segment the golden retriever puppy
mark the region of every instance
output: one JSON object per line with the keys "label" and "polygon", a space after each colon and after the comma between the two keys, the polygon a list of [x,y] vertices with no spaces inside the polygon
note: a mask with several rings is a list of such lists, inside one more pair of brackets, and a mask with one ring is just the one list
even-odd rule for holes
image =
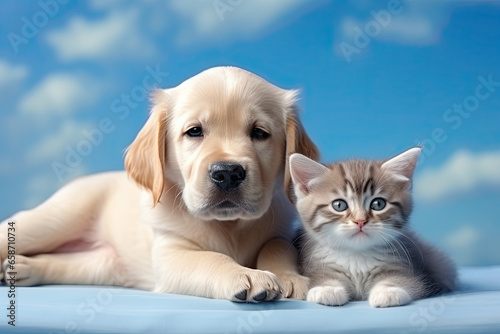
{"label": "golden retriever puppy", "polygon": [[[0,257],[7,280],[14,271],[17,285],[25,286],[43,284],[103,284],[248,302],[270,301],[281,297],[304,298],[309,280],[297,274],[296,261],[297,254],[290,242],[295,211],[286,196],[290,181],[287,163],[289,155],[295,151],[317,160],[317,151],[298,120],[295,106],[296,92],[281,89],[242,69],[231,67],[217,67],[205,71],[170,89],[157,90],[153,97],[154,104],[149,119],[127,151],[125,159],[126,172],[105,173],[81,178],[68,184],[35,209],[18,213],[0,224]],[[8,257],[8,227],[15,226],[15,264],[11,268]]]}

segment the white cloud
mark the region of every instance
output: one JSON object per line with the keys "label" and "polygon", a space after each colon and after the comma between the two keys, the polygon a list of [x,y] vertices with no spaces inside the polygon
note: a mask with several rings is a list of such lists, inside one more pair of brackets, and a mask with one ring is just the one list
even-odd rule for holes
{"label": "white cloud", "polygon": [[[362,6],[362,8],[356,8],[356,11],[363,13],[362,17],[344,17],[340,19],[336,30],[339,31],[337,45],[343,42],[354,45],[354,37],[361,35],[353,29],[356,28],[366,33],[371,25],[379,25],[379,30],[367,35],[369,39],[387,41],[410,45],[430,45],[438,42],[444,29],[448,23],[450,14],[457,6],[489,3],[498,5],[497,1],[490,0],[476,1],[460,1],[456,0],[448,1],[422,0],[416,1],[407,0],[409,1],[401,1],[401,5],[397,8],[402,10],[399,12],[389,13],[387,7],[378,5],[376,7],[372,6]],[[377,18],[374,14],[383,11],[390,16],[388,20],[381,15]],[[385,5],[390,2],[384,2]]]}
{"label": "white cloud", "polygon": [[464,226],[446,236],[445,241],[446,245],[452,248],[457,249],[469,248],[474,247],[477,243],[480,237],[479,232],[474,228],[470,226]]}
{"label": "white cloud", "polygon": [[479,230],[471,225],[465,225],[448,234],[444,239],[444,245],[448,250],[449,254],[451,255],[458,265],[462,266],[471,265],[478,262],[481,257],[481,251],[479,245],[484,241]]}
{"label": "white cloud", "polygon": [[[246,38],[250,37],[266,28],[271,24],[287,14],[303,5],[311,3],[306,0],[273,0],[233,1],[234,5],[226,1],[195,1],[175,0],[170,2],[171,9],[180,17],[184,18],[190,22],[190,24],[184,25],[187,30],[181,31],[178,42],[182,44],[189,44],[208,40],[213,41],[223,41],[241,37]],[[218,6],[222,3],[222,7]]]}
{"label": "white cloud", "polygon": [[131,8],[125,11],[112,10],[104,19],[91,21],[81,17],[73,17],[69,22],[68,26],[58,30],[54,30],[47,33],[47,42],[54,47],[60,59],[65,60],[91,59],[91,60],[146,57],[151,56],[155,53],[155,49],[152,43],[144,36],[140,33],[139,14],[139,9]]}
{"label": "white cloud", "polygon": [[[73,179],[88,173],[84,163],[84,158],[91,153],[95,146],[88,144],[88,140],[83,134],[83,130],[95,128],[89,123],[79,123],[72,121],[67,121],[55,132],[46,136],[28,150],[25,155],[22,164],[36,168],[40,173],[27,179],[25,185],[26,198],[23,204],[25,208],[31,208],[41,203],[62,186]],[[58,162],[66,167],[62,170],[54,169],[53,162]],[[86,155],[81,155],[78,150],[82,148],[82,142],[86,142],[85,147]],[[71,157],[72,165],[68,165],[67,159],[70,154],[70,150],[73,152]]]}
{"label": "white cloud", "polygon": [[[427,18],[421,17],[412,17],[392,16],[386,26],[376,25],[369,24],[377,21],[373,17],[369,20],[364,21],[348,16],[343,19],[340,23],[340,28],[344,42],[355,45],[354,38],[360,38],[377,39],[396,42],[403,44],[428,44],[434,41],[435,37],[435,32],[434,23]],[[373,27],[380,27],[374,32],[372,32]]]}
{"label": "white cloud", "polygon": [[[23,208],[33,208],[40,204],[47,199],[63,185],[62,183],[58,182],[57,176],[51,172],[44,173],[41,173],[28,179],[25,184],[25,191],[26,197],[23,204]],[[71,175],[68,175],[65,181],[67,182],[77,177],[87,174],[87,171],[83,165],[71,170]]]}
{"label": "white cloud", "polygon": [[[448,19],[450,8],[450,3],[442,2],[433,2],[425,0],[414,2],[402,2],[399,8],[402,12],[391,13],[385,8],[381,7],[374,10],[364,9],[366,18],[345,17],[340,21],[339,28],[342,41],[350,44],[354,44],[354,38],[360,35],[360,30],[369,39],[389,41],[403,44],[416,45],[424,45],[431,44],[437,41],[443,27]],[[373,27],[378,27],[378,30],[373,30]]]}
{"label": "white cloud", "polygon": [[55,73],[48,76],[22,98],[19,104],[20,111],[26,114],[43,116],[52,115],[64,115],[70,114],[82,107],[90,104],[98,98],[100,84],[93,80],[85,76],[79,75],[72,75],[64,73]]}
{"label": "white cloud", "polygon": [[401,44],[418,45],[425,45],[432,44],[438,41],[443,29],[447,24],[452,7],[457,4],[453,2],[449,2],[429,0],[422,0],[418,1],[407,1],[403,3],[403,9],[401,14],[392,14],[390,23],[382,29],[380,34],[374,37],[377,39],[396,42]]}
{"label": "white cloud", "polygon": [[84,140],[82,132],[85,129],[91,129],[92,125],[89,123],[77,123],[73,121],[67,121],[55,132],[42,139],[29,150],[26,155],[26,163],[31,165],[34,164],[45,164],[51,161],[60,160],[64,161],[64,157],[67,153],[66,147],[68,146],[74,149],[76,148],[78,142]]}
{"label": "white cloud", "polygon": [[18,84],[24,80],[28,75],[29,71],[27,67],[23,65],[16,65],[10,64],[6,61],[0,58],[0,88],[10,87]]}
{"label": "white cloud", "polygon": [[25,192],[26,196],[23,205],[26,208],[32,208],[40,204],[49,197],[51,193],[57,189],[57,183],[55,178],[47,175],[37,175],[27,180],[25,186]]}
{"label": "white cloud", "polygon": [[446,162],[441,167],[435,168],[430,168],[423,171],[415,178],[414,187],[415,195],[419,198],[427,200],[433,200],[443,198],[452,195],[466,192],[474,189],[478,187],[487,185],[500,186],[500,151],[496,151],[481,153],[472,153],[465,151],[458,151]]}
{"label": "white cloud", "polygon": [[323,1],[293,0],[230,0],[196,0],[144,1],[140,3],[120,0],[104,1],[91,0],[88,5],[92,10],[109,13],[106,19],[91,22],[83,18],[73,18],[67,29],[49,33],[48,40],[56,49],[61,59],[97,59],[151,55],[154,51],[153,42],[164,39],[165,28],[177,26],[171,23],[178,23],[179,30],[170,32],[169,36],[174,36],[175,42],[182,46],[187,46],[218,43],[251,38],[265,30],[288,14],[300,8],[311,8],[327,2]]}
{"label": "white cloud", "polygon": [[438,40],[441,33],[441,24],[423,17],[414,16],[410,17],[394,17],[386,29],[383,29],[377,39],[396,42],[401,44],[418,45],[422,45],[433,44]]}
{"label": "white cloud", "polygon": [[[58,130],[47,135],[26,151],[22,164],[36,168],[40,173],[27,179],[25,185],[26,198],[23,204],[27,208],[31,208],[39,204],[60,188],[64,184],[77,177],[88,173],[84,163],[84,158],[90,154],[96,145],[90,143],[83,133],[86,128],[88,130],[95,129],[95,125],[88,123],[81,123],[73,121],[65,121]],[[56,170],[53,165],[54,161],[65,166],[64,170]],[[67,157],[71,155],[72,164],[68,166]],[[85,150],[85,154],[79,153],[83,146]]]}

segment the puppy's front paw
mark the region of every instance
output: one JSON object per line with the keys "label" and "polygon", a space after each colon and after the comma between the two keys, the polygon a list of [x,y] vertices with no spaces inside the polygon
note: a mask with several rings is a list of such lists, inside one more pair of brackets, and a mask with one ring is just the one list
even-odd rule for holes
{"label": "puppy's front paw", "polygon": [[411,297],[403,288],[391,286],[380,285],[374,287],[370,293],[369,298],[369,304],[373,307],[388,307],[405,305],[411,303]]}
{"label": "puppy's front paw", "polygon": [[321,304],[329,306],[339,306],[343,305],[347,303],[349,299],[349,295],[347,291],[344,287],[340,286],[318,286],[309,290],[307,294],[307,301]]}
{"label": "puppy's front paw", "polygon": [[304,300],[308,291],[309,287],[309,278],[295,273],[284,273],[282,274],[278,274],[278,278],[280,283],[283,290],[283,298],[290,298]]}
{"label": "puppy's front paw", "polygon": [[246,302],[257,303],[265,301],[271,301],[281,298],[282,292],[280,285],[276,276],[270,272],[250,269],[248,271],[234,275],[231,279],[230,285],[225,288],[229,288],[228,295],[228,299],[238,302]]}
{"label": "puppy's front paw", "polygon": [[8,259],[7,247],[7,243],[2,242],[3,237],[4,236],[0,235],[0,281],[4,279],[4,273],[3,264],[6,259]]}
{"label": "puppy's front paw", "polygon": [[2,281],[6,275],[4,275],[4,265],[3,265],[5,261],[0,255],[0,265],[1,263],[0,272],[0,281]]}
{"label": "puppy's front paw", "polygon": [[19,286],[31,286],[36,285],[40,283],[41,279],[40,275],[33,262],[34,260],[28,257],[17,255],[15,258],[15,265],[11,266],[7,259],[3,260],[2,268],[5,274],[5,280],[8,281],[12,276],[9,272],[15,272],[15,284]]}

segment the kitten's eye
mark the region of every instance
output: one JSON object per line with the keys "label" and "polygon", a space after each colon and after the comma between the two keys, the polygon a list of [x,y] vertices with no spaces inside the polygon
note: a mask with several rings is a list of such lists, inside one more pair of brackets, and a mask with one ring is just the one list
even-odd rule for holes
{"label": "kitten's eye", "polygon": [[370,207],[372,210],[379,211],[385,208],[386,204],[386,202],[384,199],[380,198],[376,198],[371,202]]}
{"label": "kitten's eye", "polygon": [[332,207],[333,207],[335,211],[341,212],[346,210],[348,206],[346,202],[343,200],[336,200],[332,202]]}
{"label": "kitten's eye", "polygon": [[203,132],[201,127],[192,127],[184,134],[186,134],[190,137],[201,137],[203,136]]}
{"label": "kitten's eye", "polygon": [[251,138],[257,140],[265,140],[270,137],[270,134],[260,128],[254,127],[252,130],[251,134]]}

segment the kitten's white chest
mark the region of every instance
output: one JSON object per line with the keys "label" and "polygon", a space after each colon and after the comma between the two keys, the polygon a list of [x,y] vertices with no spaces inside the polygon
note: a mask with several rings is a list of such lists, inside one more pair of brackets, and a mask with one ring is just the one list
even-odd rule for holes
{"label": "kitten's white chest", "polygon": [[336,271],[343,272],[350,280],[355,287],[357,298],[362,299],[366,293],[367,283],[372,275],[378,272],[384,264],[383,257],[378,256],[381,254],[373,254],[373,252],[356,252],[343,250],[345,251],[330,253],[326,260],[330,267]]}
{"label": "kitten's white chest", "polygon": [[342,254],[336,254],[335,259],[328,259],[332,261],[329,263],[335,263],[342,268],[344,272],[350,276],[355,277],[360,276],[364,276],[369,273],[375,268],[381,265],[382,262],[375,257],[369,254],[361,253],[345,252]]}

